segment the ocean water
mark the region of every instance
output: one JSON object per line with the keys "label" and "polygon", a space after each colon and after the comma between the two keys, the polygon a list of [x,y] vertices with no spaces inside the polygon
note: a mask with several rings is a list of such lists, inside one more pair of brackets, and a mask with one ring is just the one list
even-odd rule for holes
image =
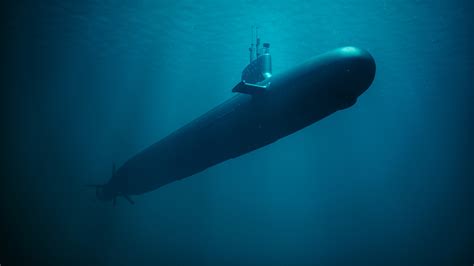
{"label": "ocean water", "polygon": [[[474,261],[474,143],[473,72],[474,6],[471,1],[455,0],[257,1],[30,1],[5,4],[1,17],[5,35],[2,44],[2,99],[1,236],[0,265],[8,265],[440,265],[472,265]],[[377,72],[374,82],[353,107],[336,113],[275,143],[144,195],[134,197],[135,206],[120,198],[116,207],[98,201],[86,184],[107,182],[113,163],[120,165],[136,153],[232,96],[231,88],[240,80],[241,71],[248,62],[248,49],[253,24],[259,26],[262,41],[271,43],[274,74],[287,70],[313,56],[341,46],[352,45],[367,49],[375,57]]]}

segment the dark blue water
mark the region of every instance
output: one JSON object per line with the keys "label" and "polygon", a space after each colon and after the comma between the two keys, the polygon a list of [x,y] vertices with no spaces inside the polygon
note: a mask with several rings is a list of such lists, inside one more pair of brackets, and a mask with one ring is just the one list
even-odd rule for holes
{"label": "dark blue water", "polygon": [[[387,0],[373,1],[275,1],[36,1],[12,4],[3,8],[2,25],[5,30],[2,53],[2,184],[1,204],[2,236],[0,265],[381,265],[472,265],[474,261],[474,225],[473,94],[474,55],[473,51],[474,9],[470,1]],[[356,104],[271,145],[150,193],[137,197],[133,206],[120,198],[116,207],[97,201],[93,190],[86,189],[84,184],[105,182],[110,178],[113,161],[120,165],[133,155],[231,96],[231,89],[240,79],[240,72],[247,63],[252,25],[259,25],[262,39],[271,43],[274,74],[286,70],[310,57],[340,46],[353,45],[367,49],[378,63],[375,82]]]}

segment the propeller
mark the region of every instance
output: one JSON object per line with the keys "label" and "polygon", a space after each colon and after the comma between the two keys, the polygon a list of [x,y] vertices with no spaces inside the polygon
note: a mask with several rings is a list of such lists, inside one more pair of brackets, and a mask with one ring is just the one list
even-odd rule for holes
{"label": "propeller", "polygon": [[[113,195],[112,200],[113,206],[116,206],[117,198],[117,197],[121,196],[125,198],[129,203],[133,205],[135,203],[128,195],[123,193],[124,192],[115,192]],[[105,187],[105,185],[89,184],[87,184],[86,187],[92,187],[96,188],[96,195],[98,199],[103,200],[103,196],[99,196],[102,192],[99,190]],[[112,179],[115,175],[116,171],[116,167],[115,163],[113,163],[112,170]]]}

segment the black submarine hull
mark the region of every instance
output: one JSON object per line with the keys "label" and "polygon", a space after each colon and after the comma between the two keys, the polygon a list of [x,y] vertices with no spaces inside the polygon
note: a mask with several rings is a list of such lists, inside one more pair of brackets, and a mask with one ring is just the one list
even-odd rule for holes
{"label": "black submarine hull", "polygon": [[360,95],[371,85],[375,75],[375,61],[367,51],[354,47],[343,47],[315,57],[288,71],[273,76],[266,80],[267,88],[262,93],[249,94],[239,93],[126,161],[113,175],[109,182],[99,188],[96,196],[102,200],[112,200],[118,195],[136,195],[151,191],[170,183],[193,175],[221,162],[237,157],[264,146],[293,133],[337,111],[352,106]]}

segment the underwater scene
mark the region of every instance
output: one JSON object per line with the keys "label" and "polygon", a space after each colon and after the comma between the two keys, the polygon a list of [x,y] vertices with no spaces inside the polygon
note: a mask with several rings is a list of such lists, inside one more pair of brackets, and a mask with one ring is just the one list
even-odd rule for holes
{"label": "underwater scene", "polygon": [[37,1],[4,2],[2,9],[2,67],[1,232],[0,265],[350,265],[474,265],[474,86],[474,2],[465,0],[381,0],[289,1],[231,0]]}

